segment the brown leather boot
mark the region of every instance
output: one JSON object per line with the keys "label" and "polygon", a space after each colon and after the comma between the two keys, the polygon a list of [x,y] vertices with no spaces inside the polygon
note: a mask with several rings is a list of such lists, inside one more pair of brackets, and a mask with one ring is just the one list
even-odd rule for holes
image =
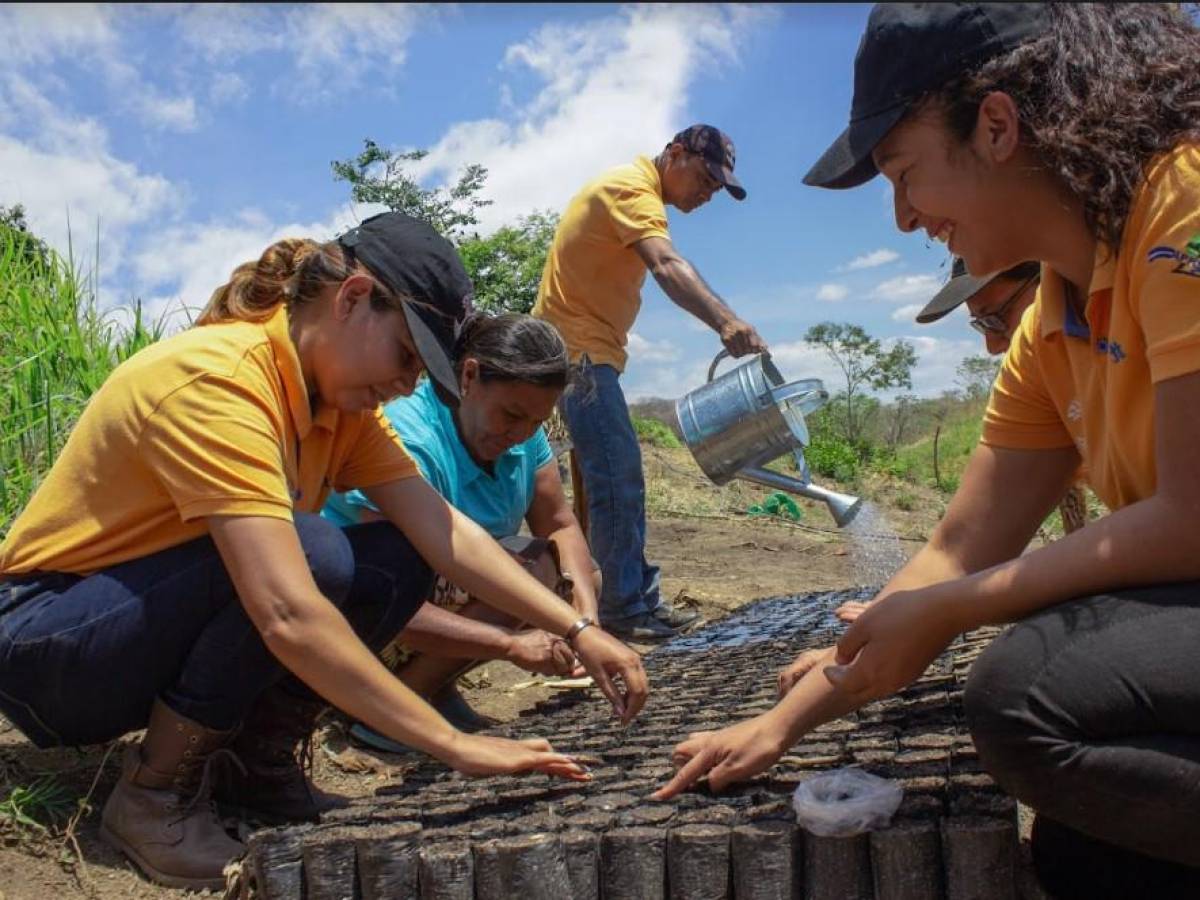
{"label": "brown leather boot", "polygon": [[131,859],[150,879],[171,887],[195,889],[221,889],[225,885],[223,870],[231,860],[245,853],[244,845],[228,836],[220,824],[210,797],[210,769],[234,733],[211,730],[174,712],[160,700],[156,700],[142,745],[127,748],[119,781],[103,808],[100,837]]}
{"label": "brown leather boot", "polygon": [[300,698],[276,686],[267,689],[256,701],[231,746],[245,770],[235,772],[230,766],[225,769],[213,793],[223,813],[267,825],[279,825],[291,822],[318,821],[321,813],[339,805],[338,799],[321,791],[313,785],[305,770],[311,771],[313,734],[317,718],[328,706],[317,698]]}

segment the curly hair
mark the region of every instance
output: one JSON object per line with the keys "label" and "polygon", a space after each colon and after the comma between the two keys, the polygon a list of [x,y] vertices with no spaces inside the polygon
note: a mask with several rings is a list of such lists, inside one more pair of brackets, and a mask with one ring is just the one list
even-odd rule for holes
{"label": "curly hair", "polygon": [[1200,30],[1179,4],[1115,3],[1054,3],[1050,5],[1051,26],[1046,35],[991,60],[930,92],[917,108],[940,110],[955,138],[964,143],[974,131],[981,102],[990,92],[1008,93],[1018,108],[1023,142],[1083,205],[1086,222],[1098,240],[1118,249],[1135,194],[1154,160],[1183,142],[1200,139]]}

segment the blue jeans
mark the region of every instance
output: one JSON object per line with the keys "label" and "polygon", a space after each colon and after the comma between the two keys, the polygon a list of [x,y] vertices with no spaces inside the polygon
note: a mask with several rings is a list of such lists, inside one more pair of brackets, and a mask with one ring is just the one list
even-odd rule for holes
{"label": "blue jeans", "polygon": [[[291,689],[307,691],[268,650],[244,610],[212,539],[205,537],[83,577],[57,572],[0,579],[0,710],[39,747],[104,742],[146,725],[154,699],[160,697],[176,712],[216,731],[238,726],[260,692],[288,676]],[[342,529],[314,514],[296,514],[295,526],[318,589],[341,610],[359,637],[376,653],[400,632],[431,591],[433,572],[397,528],[384,521]]]}
{"label": "blue jeans", "polygon": [[603,583],[598,605],[602,621],[652,612],[659,604],[659,570],[645,560],[645,493],[640,450],[616,369],[609,365],[592,365],[584,356],[580,382],[561,399],[561,410],[569,430],[588,499],[589,536],[592,552],[601,567]]}

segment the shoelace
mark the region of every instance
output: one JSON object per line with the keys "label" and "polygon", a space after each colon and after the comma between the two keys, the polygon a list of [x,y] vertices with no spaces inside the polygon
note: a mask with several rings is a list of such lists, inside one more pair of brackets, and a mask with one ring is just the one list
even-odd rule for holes
{"label": "shoelace", "polygon": [[[220,748],[209,755],[204,762],[198,787],[189,801],[180,808],[180,816],[175,822],[181,821],[189,817],[194,809],[202,802],[210,802],[212,787],[212,774],[214,765],[220,759],[224,765],[232,763],[244,776],[247,772],[246,768],[236,753],[228,748]],[[215,809],[212,816],[216,817]]]}

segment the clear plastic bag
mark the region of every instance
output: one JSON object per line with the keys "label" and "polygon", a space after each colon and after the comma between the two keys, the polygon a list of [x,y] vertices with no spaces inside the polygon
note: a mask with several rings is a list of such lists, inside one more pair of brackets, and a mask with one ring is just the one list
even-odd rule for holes
{"label": "clear plastic bag", "polygon": [[793,801],[798,823],[811,833],[822,836],[843,837],[877,829],[887,825],[899,806],[903,796],[903,789],[897,784],[854,767],[848,767],[819,774],[802,782],[794,792]]}

